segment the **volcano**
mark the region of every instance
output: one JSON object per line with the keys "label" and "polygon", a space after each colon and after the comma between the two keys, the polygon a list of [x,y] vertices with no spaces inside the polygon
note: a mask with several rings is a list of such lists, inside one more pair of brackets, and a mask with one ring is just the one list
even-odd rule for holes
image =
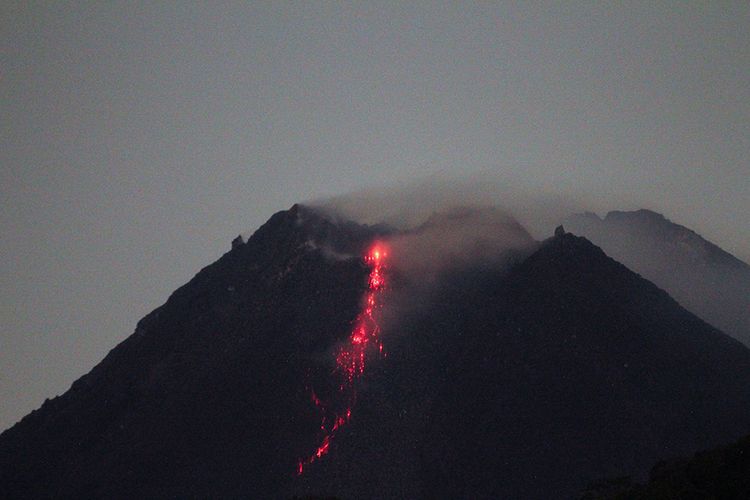
{"label": "volcano", "polygon": [[[3,498],[140,497],[217,497],[284,498],[331,495],[341,498],[569,498],[582,491],[591,480],[626,475],[643,478],[654,461],[729,442],[750,431],[750,350],[683,308],[665,292],[611,258],[587,240],[559,230],[551,239],[535,243],[514,220],[484,226],[488,232],[514,236],[500,259],[483,240],[474,241],[470,259],[457,257],[454,237],[426,283],[399,258],[411,236],[439,235],[435,220],[406,234],[384,226],[365,226],[297,205],[274,215],[248,241],[234,240],[231,251],[203,270],[137,324],[135,332],[61,396],[48,401],[0,436],[0,494]],[[431,246],[412,246],[410,258],[430,258]],[[451,227],[461,227],[465,211],[449,216]]]}

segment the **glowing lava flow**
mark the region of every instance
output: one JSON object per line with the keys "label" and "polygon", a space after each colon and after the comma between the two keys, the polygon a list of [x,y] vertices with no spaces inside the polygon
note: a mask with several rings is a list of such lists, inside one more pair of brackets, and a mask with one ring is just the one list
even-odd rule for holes
{"label": "glowing lava flow", "polygon": [[375,315],[380,305],[381,294],[385,289],[385,262],[387,253],[383,244],[375,244],[365,256],[365,261],[370,268],[368,287],[362,311],[357,316],[354,327],[346,343],[336,352],[336,365],[334,374],[340,378],[338,393],[340,409],[330,409],[312,390],[311,395],[312,401],[322,414],[321,429],[323,437],[315,452],[307,458],[299,460],[297,470],[298,476],[303,473],[306,467],[328,453],[332,439],[338,430],[350,421],[356,397],[355,380],[364,374],[368,355],[373,352],[384,355],[379,325]]}

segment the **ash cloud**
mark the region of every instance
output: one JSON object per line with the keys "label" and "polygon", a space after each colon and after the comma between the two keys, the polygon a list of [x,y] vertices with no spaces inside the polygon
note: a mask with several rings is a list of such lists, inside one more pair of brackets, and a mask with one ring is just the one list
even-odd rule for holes
{"label": "ash cloud", "polygon": [[413,308],[429,305],[443,277],[479,268],[503,272],[513,260],[531,253],[541,239],[551,236],[555,225],[559,223],[559,214],[574,210],[578,206],[556,197],[526,192],[496,180],[477,179],[448,182],[431,181],[393,188],[372,189],[330,199],[305,203],[337,222],[353,221],[371,226],[382,225],[381,238],[389,250],[388,265],[391,271],[393,285],[388,315],[397,322],[399,316]]}
{"label": "ash cloud", "polygon": [[443,272],[475,266],[503,267],[510,255],[519,252],[524,252],[535,245],[535,241],[523,227],[508,213],[495,207],[460,206],[448,208],[435,212],[421,225],[413,229],[396,234],[388,242],[391,252],[391,263],[401,273],[414,281],[431,284]]}
{"label": "ash cloud", "polygon": [[590,202],[588,195],[577,193],[565,193],[526,185],[514,180],[491,176],[475,176],[471,178],[456,178],[441,180],[426,180],[405,185],[385,185],[330,198],[308,201],[306,205],[319,209],[333,219],[350,220],[369,225],[383,224],[401,231],[413,230],[424,224],[435,214],[458,208],[488,209],[493,208],[517,220],[535,239],[543,239],[551,235],[554,228],[563,217],[576,212],[601,210],[607,207]]}
{"label": "ash cloud", "polygon": [[497,177],[481,177],[423,181],[401,186],[383,186],[322,200],[310,201],[307,205],[324,213],[335,222],[353,221],[371,226],[383,225],[386,241],[391,248],[391,264],[398,273],[412,283],[433,284],[440,274],[447,271],[480,266],[498,269],[505,267],[510,257],[530,250],[541,240],[551,236],[554,228],[564,216],[591,207],[569,197],[532,189],[511,180]]}
{"label": "ash cloud", "polygon": [[[656,224],[661,216],[644,221],[635,215],[652,212],[637,209],[659,207],[659,203],[650,203],[609,192],[600,194],[566,191],[558,186],[534,187],[497,176],[468,179],[431,180],[398,187],[386,186],[308,203],[334,219],[355,221],[361,224],[384,224],[394,229],[386,239],[392,249],[391,260],[394,270],[404,277],[415,300],[427,301],[431,290],[444,273],[476,266],[493,266],[496,271],[506,268],[511,258],[532,250],[538,242],[552,236],[555,227],[566,221],[566,229],[588,238],[611,256],[654,282],[703,319],[750,345],[750,317],[747,299],[750,286],[750,268],[744,263],[734,261],[716,249],[705,255],[698,251],[706,245],[683,236],[693,231],[676,231],[667,223]],[[603,231],[588,230],[570,219],[571,215],[586,212],[603,214],[611,210],[637,211],[631,213],[619,236]],[[663,213],[679,223],[685,214]],[[705,227],[692,227],[701,235]],[[644,225],[652,228],[646,232]]]}
{"label": "ash cloud", "polygon": [[[475,265],[500,265],[507,252],[531,247],[534,243],[533,237],[515,214],[523,214],[525,222],[530,222],[540,238],[552,235],[553,219],[543,216],[544,207],[561,203],[557,199],[521,194],[519,190],[496,179],[455,179],[443,182],[431,180],[398,187],[390,186],[365,190],[324,200],[308,201],[307,205],[323,212],[334,221],[353,221],[371,226],[382,225],[390,234],[384,238],[391,248],[391,265],[412,280],[432,281],[442,270]],[[550,215],[560,210],[549,210]]]}

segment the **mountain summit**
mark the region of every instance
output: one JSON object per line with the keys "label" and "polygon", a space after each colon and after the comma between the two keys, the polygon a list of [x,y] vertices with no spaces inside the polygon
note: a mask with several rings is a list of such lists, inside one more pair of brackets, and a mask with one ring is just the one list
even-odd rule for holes
{"label": "mountain summit", "polygon": [[[329,218],[315,210],[297,205],[275,215],[246,242],[236,240],[231,251],[209,266],[138,323],[135,332],[61,396],[47,402],[0,436],[0,495],[4,498],[55,497],[223,497],[286,498],[309,495],[333,495],[345,498],[567,498],[581,491],[590,480],[621,475],[643,476],[655,460],[730,441],[750,430],[750,350],[685,310],[666,293],[612,259],[587,240],[562,231],[545,242],[530,244],[515,221],[481,226],[525,243],[508,248],[502,259],[487,259],[487,240],[480,240],[480,260],[457,260],[454,245],[445,254],[452,264],[439,266],[426,285],[405,267],[421,254],[408,246],[413,235]],[[375,328],[381,345],[364,369],[347,346],[368,342]],[[388,252],[388,264],[375,269],[370,251],[378,240]],[[345,395],[351,414],[329,410]],[[434,241],[436,224],[423,231]],[[417,246],[427,259],[433,247]],[[342,366],[353,366],[355,375],[348,377]],[[369,329],[357,336],[363,320]],[[410,259],[397,258],[409,248]],[[371,290],[384,290],[375,300]]]}

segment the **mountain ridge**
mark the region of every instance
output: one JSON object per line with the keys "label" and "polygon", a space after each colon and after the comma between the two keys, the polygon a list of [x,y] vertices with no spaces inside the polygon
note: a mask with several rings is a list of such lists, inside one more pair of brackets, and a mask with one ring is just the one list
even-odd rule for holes
{"label": "mountain ridge", "polygon": [[611,211],[603,219],[591,212],[570,216],[564,222],[565,226],[575,233],[586,237],[604,249],[608,254],[661,287],[687,308],[710,323],[750,346],[750,265],[727,252],[690,229],[675,223],[658,213],[648,210],[628,211]]}

